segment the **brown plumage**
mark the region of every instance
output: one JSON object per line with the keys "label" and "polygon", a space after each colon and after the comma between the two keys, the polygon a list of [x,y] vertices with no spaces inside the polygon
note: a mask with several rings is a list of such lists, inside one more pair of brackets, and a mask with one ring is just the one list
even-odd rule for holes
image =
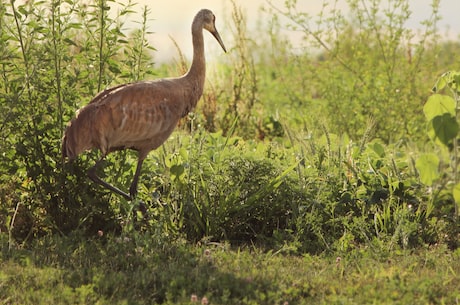
{"label": "brown plumage", "polygon": [[[137,184],[143,161],[151,150],[158,148],[170,135],[180,119],[189,113],[196,105],[202,94],[205,80],[205,63],[203,33],[203,29],[208,30],[217,40],[226,53],[225,47],[215,26],[215,16],[210,10],[204,9],[198,12],[192,23],[193,55],[192,65],[187,73],[181,77],[124,84],[106,90],[100,93],[87,105],[79,110],[75,118],[70,122],[65,131],[62,141],[62,152],[63,158],[75,159],[82,152],[95,148],[99,149],[102,155],[95,165],[89,169],[88,176],[95,182],[121,195],[130,201],[137,195]],[[136,171],[128,194],[100,179],[96,174],[96,168],[108,153],[124,149],[132,149],[138,151],[138,161]]]}

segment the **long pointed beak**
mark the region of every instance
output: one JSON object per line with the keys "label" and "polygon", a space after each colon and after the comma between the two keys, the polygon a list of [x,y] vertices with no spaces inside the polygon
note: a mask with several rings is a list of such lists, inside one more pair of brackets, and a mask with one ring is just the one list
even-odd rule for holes
{"label": "long pointed beak", "polygon": [[214,36],[221,46],[223,48],[224,52],[228,52],[227,51],[223,42],[217,30],[213,31],[210,33]]}

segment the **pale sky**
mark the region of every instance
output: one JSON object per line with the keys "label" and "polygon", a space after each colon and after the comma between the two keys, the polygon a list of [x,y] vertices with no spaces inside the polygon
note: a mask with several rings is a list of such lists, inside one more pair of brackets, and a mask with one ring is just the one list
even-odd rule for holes
{"label": "pale sky", "polygon": [[[225,38],[231,36],[227,24],[232,8],[232,0],[170,0],[166,1],[152,0],[136,0],[137,5],[135,9],[139,10],[139,18],[143,7],[147,5],[150,9],[150,15],[149,30],[153,32],[148,39],[157,50],[154,54],[156,61],[165,60],[167,61],[177,57],[177,52],[169,36],[174,38],[185,55],[189,58],[192,52],[190,26],[194,16],[200,9],[207,8],[213,11],[216,16],[216,26],[225,43]],[[440,0],[440,14],[443,18],[438,24],[440,32],[443,35],[447,33],[450,39],[459,39],[460,29],[460,0]],[[412,15],[406,26],[415,29],[421,29],[420,21],[430,18],[432,0],[409,0]],[[241,7],[247,16],[249,28],[254,27],[258,18],[264,18],[264,14],[260,12],[260,6],[268,6],[266,0],[234,0],[237,6]],[[304,11],[313,16],[319,12],[323,4],[323,0],[298,0],[297,6],[300,11]],[[221,50],[211,35],[205,35],[206,49]],[[275,5],[283,9],[284,0],[270,0]],[[347,7],[344,0],[339,0],[339,6]]]}

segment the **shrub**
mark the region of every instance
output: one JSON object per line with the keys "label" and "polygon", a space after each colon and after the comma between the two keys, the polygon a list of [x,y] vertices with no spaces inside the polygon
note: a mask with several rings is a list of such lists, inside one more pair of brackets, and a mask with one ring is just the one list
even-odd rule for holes
{"label": "shrub", "polygon": [[15,214],[14,223],[1,223],[8,227],[21,239],[51,231],[67,232],[81,226],[87,228],[115,217],[110,209],[110,196],[100,196],[88,182],[83,171],[92,162],[91,158],[82,158],[72,164],[62,164],[59,148],[65,124],[74,116],[75,110],[98,91],[119,80],[133,80],[150,73],[150,59],[145,56],[145,50],[150,48],[146,43],[147,8],[144,12],[140,32],[136,32],[130,37],[123,33],[122,17],[132,13],[132,3],[120,7],[118,17],[109,17],[111,1],[101,0],[90,6],[77,1],[53,1],[49,3],[30,1],[18,5],[14,0],[8,5],[2,5],[0,12],[0,22],[2,29],[0,59],[1,78],[0,83],[2,125],[0,129],[2,141],[0,164],[2,171],[0,179],[4,202],[3,209],[10,216]]}

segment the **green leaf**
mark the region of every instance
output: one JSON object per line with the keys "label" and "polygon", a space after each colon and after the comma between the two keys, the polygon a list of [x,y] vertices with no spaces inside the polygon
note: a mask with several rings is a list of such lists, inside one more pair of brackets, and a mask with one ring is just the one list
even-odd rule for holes
{"label": "green leaf", "polygon": [[455,91],[460,92],[460,72],[456,71],[448,71],[440,76],[436,83],[432,89],[433,92],[438,92],[445,88],[446,86]]}
{"label": "green leaf", "polygon": [[431,121],[429,127],[428,134],[433,140],[437,140],[444,145],[449,146],[450,142],[457,136],[459,129],[458,123],[454,117],[447,113],[443,114],[444,115],[434,117]]}
{"label": "green leaf", "polygon": [[255,193],[251,195],[248,199],[246,203],[249,206],[268,195],[270,193],[276,190],[282,183],[285,176],[286,176],[293,170],[298,166],[301,161],[302,160],[299,160],[292,165],[286,169],[279,175],[275,177],[267,184],[263,186]]}
{"label": "green leaf", "polygon": [[429,153],[431,154],[424,154],[419,157],[416,162],[416,168],[419,172],[420,180],[423,184],[430,186],[432,185],[434,180],[436,180],[439,176],[439,159],[436,154]]}
{"label": "green leaf", "polygon": [[184,166],[180,164],[180,165],[175,164],[171,166],[170,171],[171,177],[173,181],[180,180],[178,181],[183,181],[185,176],[185,170]]}
{"label": "green leaf", "polygon": [[456,104],[455,100],[451,97],[446,95],[436,94],[432,94],[428,99],[423,108],[423,111],[426,117],[429,121],[438,116],[448,113],[455,117],[455,112]]}
{"label": "green leaf", "polygon": [[64,38],[64,39],[63,41],[70,45],[77,46],[78,46],[74,41],[69,38]]}
{"label": "green leaf", "polygon": [[449,84],[451,88],[457,91],[458,92],[460,92],[460,72],[455,72],[452,78],[452,82]]}
{"label": "green leaf", "polygon": [[436,93],[444,89],[447,84],[447,82],[443,76],[441,76],[437,81],[433,88],[432,87],[432,92]]}
{"label": "green leaf", "polygon": [[23,15],[26,16],[28,16],[29,12],[27,10],[24,5],[22,5],[18,7],[17,10],[18,11]]}
{"label": "green leaf", "polygon": [[368,146],[369,149],[374,152],[377,156],[381,158],[385,157],[385,150],[384,146],[377,142],[373,142],[375,143],[370,143]]}

